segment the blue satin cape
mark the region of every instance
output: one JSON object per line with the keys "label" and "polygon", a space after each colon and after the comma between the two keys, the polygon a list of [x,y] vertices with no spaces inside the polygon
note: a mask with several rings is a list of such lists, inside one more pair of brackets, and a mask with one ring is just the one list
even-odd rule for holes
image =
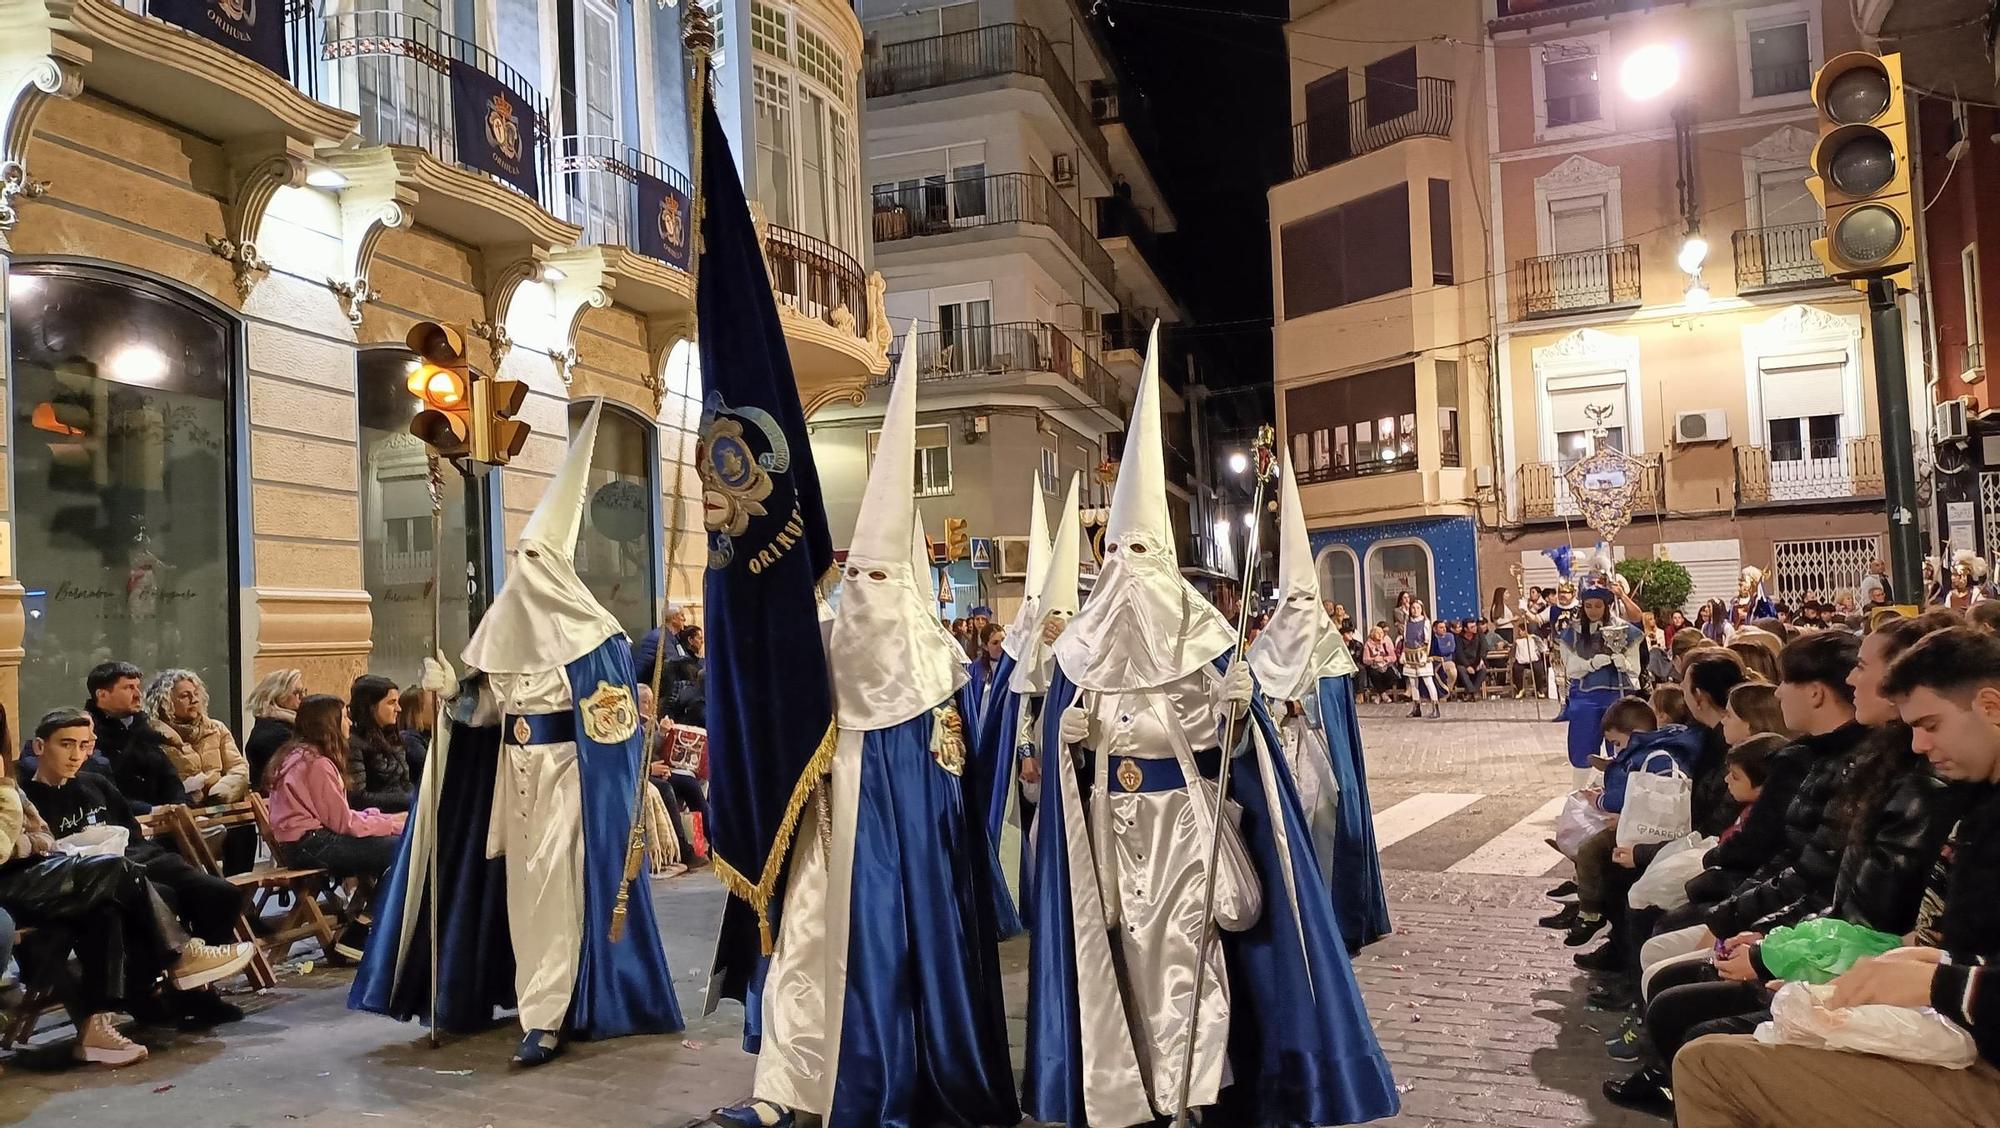
{"label": "blue satin cape", "polygon": [[1606,750],[1602,730],[1603,715],[1623,694],[1617,684],[1590,686],[1583,681],[1571,680],[1569,696],[1559,717],[1567,721],[1567,746],[1568,760],[1574,768],[1588,768],[1590,757]]}
{"label": "blue satin cape", "polygon": [[1006,885],[999,854],[1010,789],[1017,787],[1018,762],[1016,740],[1021,700],[1008,685],[1017,662],[1010,654],[1003,656],[976,716],[965,711],[974,682],[960,690],[960,710],[968,736],[968,757],[963,783],[966,807],[984,828],[993,863],[990,881],[994,894],[995,918],[1003,940],[1022,933],[1025,924]]}
{"label": "blue satin cape", "polygon": [[[576,982],[564,1034],[579,1040],[677,1031],[684,1027],[644,873],[632,884],[624,936],[614,945],[607,932],[624,872],[626,847],[632,824],[643,740],[639,729],[617,745],[590,740],[579,707],[575,706],[584,845],[584,927]],[[512,961],[506,921],[504,860],[483,858],[499,749],[497,725],[474,739],[484,754],[460,759],[457,726],[438,819],[438,871],[441,914],[439,1018],[446,1029],[473,1029],[491,1022],[495,1008],[512,1005]],[[350,993],[349,1006],[402,1018],[422,1016],[428,1008],[428,924],[420,918],[397,985],[394,942],[370,944]],[[565,667],[574,697],[587,698],[601,682],[637,690],[627,641],[616,636]],[[405,834],[403,849],[385,884],[373,933],[386,940],[399,936],[413,835]]]}
{"label": "blue satin cape", "polygon": [[1020,1117],[1010,1061],[991,889],[994,861],[981,824],[965,802],[960,777],[941,767],[931,753],[934,713],[927,711],[899,725],[864,735],[850,903],[852,921],[836,1089],[827,1128],[968,1128],[1017,1123]]}
{"label": "blue satin cape", "polygon": [[[1271,810],[1255,752],[1232,758],[1230,795],[1242,808],[1241,832],[1263,889],[1263,914],[1250,930],[1220,933],[1231,982],[1230,1056],[1232,1083],[1221,1092],[1213,1122],[1246,1128],[1290,1128],[1351,1124],[1394,1115],[1401,1107],[1388,1063],[1377,1044],[1337,926],[1331,900],[1321,893],[1309,832],[1270,717],[1259,697],[1253,706],[1258,731],[1268,748],[1280,810]],[[1077,976],[1072,945],[1071,882],[1061,803],[1045,802],[1035,822],[1034,930],[1030,934],[1029,1000],[1023,1106],[1033,1119],[1076,1125],[1085,1124]],[[1302,876],[1297,903],[1289,894],[1272,827],[1282,818],[1294,873]],[[1044,720],[1044,749],[1061,749],[1060,709],[1049,709]],[[1069,702],[1077,690],[1058,668],[1047,700]],[[1047,752],[1043,779],[1071,762]]]}
{"label": "blue satin cape", "polygon": [[1333,902],[1344,942],[1351,952],[1388,934],[1391,928],[1372,819],[1362,744],[1354,703],[1353,675],[1319,678],[1316,697],[1318,719],[1325,737],[1339,794],[1336,810],[1336,855],[1331,864]]}

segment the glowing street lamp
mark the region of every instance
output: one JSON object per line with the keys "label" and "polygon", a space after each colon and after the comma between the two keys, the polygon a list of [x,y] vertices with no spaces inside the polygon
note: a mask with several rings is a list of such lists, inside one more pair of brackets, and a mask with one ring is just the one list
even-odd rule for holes
{"label": "glowing street lamp", "polygon": [[1231,473],[1238,475],[1245,473],[1248,467],[1248,456],[1243,452],[1237,451],[1231,453],[1228,460],[1228,466]]}
{"label": "glowing street lamp", "polygon": [[1653,44],[1638,49],[1627,56],[1620,68],[1620,84],[1627,96],[1640,101],[1652,100],[1672,89],[1679,81],[1681,74],[1681,52],[1677,47],[1666,44]]}

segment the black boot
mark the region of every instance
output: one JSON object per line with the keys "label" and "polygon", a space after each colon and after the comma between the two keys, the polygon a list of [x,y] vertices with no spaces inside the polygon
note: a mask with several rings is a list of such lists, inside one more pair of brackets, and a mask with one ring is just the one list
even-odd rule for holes
{"label": "black boot", "polygon": [[1603,1092],[1608,1099],[1620,1107],[1662,1116],[1671,1115],[1673,1104],[1669,1089],[1669,1076],[1663,1068],[1648,1066],[1624,1079],[1608,1081],[1603,1084]]}
{"label": "black boot", "polygon": [[1407,715],[1412,718],[1421,718],[1422,714],[1420,704],[1413,702],[1411,712]]}
{"label": "black boot", "polygon": [[1546,891],[1545,895],[1550,898],[1558,900],[1575,895],[1578,891],[1578,886],[1574,880],[1567,880]]}
{"label": "black boot", "polygon": [[1557,912],[1541,918],[1537,922],[1540,927],[1565,931],[1576,925],[1579,908],[1574,902],[1564,906]]}
{"label": "black boot", "polygon": [[1579,911],[1564,940],[1565,945],[1571,947],[1580,947],[1588,943],[1601,931],[1609,926],[1609,919],[1601,913],[1584,913]]}
{"label": "black boot", "polygon": [[1573,963],[1580,969],[1593,972],[1611,973],[1623,970],[1625,963],[1625,957],[1620,944],[1613,940],[1589,952],[1576,954],[1573,958]]}

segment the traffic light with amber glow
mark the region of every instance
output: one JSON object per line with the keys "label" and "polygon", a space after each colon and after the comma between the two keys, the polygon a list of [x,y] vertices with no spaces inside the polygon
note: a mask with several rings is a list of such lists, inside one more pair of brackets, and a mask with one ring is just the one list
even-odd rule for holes
{"label": "traffic light with amber glow", "polygon": [[1831,58],[1815,76],[1811,95],[1819,116],[1819,136],[1812,153],[1808,188],[1822,205],[1826,224],[1824,236],[1813,244],[1830,278],[1859,281],[1907,273],[1915,258],[1908,133],[1900,54],[1878,55],[1857,50]]}
{"label": "traffic light with amber glow", "polygon": [[409,428],[412,433],[440,456],[449,459],[473,456],[478,430],[474,416],[473,378],[464,353],[463,337],[453,328],[432,322],[420,322],[411,329],[405,341],[417,356],[407,380],[407,389],[418,401],[420,407]]}

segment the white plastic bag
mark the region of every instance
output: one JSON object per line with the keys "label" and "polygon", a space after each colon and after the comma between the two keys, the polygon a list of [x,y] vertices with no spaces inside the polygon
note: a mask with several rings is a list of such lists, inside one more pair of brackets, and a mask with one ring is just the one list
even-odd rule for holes
{"label": "white plastic bag", "polygon": [[[1692,780],[1664,749],[1648,754],[1637,769],[1628,775],[1624,801],[1617,828],[1616,841],[1619,846],[1668,841],[1690,833]],[[1670,761],[1670,772],[1664,775],[1654,774],[1647,769],[1654,759],[1665,756]]]}
{"label": "white plastic bag", "polygon": [[92,825],[56,841],[56,849],[61,853],[81,857],[115,857],[124,855],[128,845],[129,835],[126,827],[109,825]]}
{"label": "white plastic bag", "polygon": [[1601,831],[1610,823],[1611,815],[1596,806],[1589,794],[1582,790],[1576,790],[1568,795],[1556,822],[1554,837],[1556,847],[1564,856],[1573,859],[1584,840]]}
{"label": "white plastic bag", "polygon": [[1754,1034],[1760,1042],[1855,1052],[1954,1069],[1968,1068],[1978,1060],[1976,1043],[1968,1032],[1929,1008],[1913,1008],[1876,1004],[1836,1009],[1827,1005],[1834,991],[1833,983],[1817,985],[1793,982],[1781,988],[1772,1001],[1772,1019],[1759,1025]]}
{"label": "white plastic bag", "polygon": [[1703,869],[1703,858],[1718,840],[1691,833],[1664,845],[1628,891],[1628,904],[1634,908],[1654,907],[1666,910],[1678,908],[1688,903],[1685,884]]}

